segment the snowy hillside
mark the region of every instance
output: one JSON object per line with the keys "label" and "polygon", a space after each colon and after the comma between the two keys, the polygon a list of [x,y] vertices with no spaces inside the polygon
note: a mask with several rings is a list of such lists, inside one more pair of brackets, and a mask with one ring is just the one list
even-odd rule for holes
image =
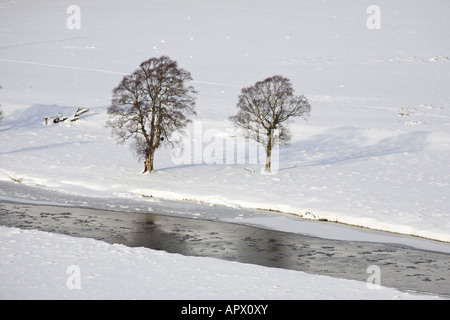
{"label": "snowy hillside", "polygon": [[[449,90],[450,68],[450,4],[447,0],[425,1],[300,1],[295,0],[277,1],[236,0],[228,1],[105,1],[76,0],[79,16],[67,10],[73,2],[62,0],[0,0],[0,103],[4,116],[0,123],[0,179],[83,196],[125,198],[157,197],[236,207],[257,208],[291,213],[309,219],[320,219],[450,242],[450,97]],[[169,149],[157,150],[154,174],[141,175],[143,167],[126,145],[117,145],[105,123],[113,89],[125,75],[134,71],[143,60],[167,54],[192,74],[194,87],[198,90],[197,115],[187,129],[192,155],[183,162]],[[264,164],[238,160],[235,147],[239,137],[228,117],[234,114],[240,89],[276,74],[283,75],[292,81],[296,94],[305,94],[312,106],[311,118],[291,123],[292,141],[279,149],[276,172],[269,175],[260,174]],[[72,115],[79,107],[90,109],[80,121],[45,125],[43,116]],[[45,235],[1,228],[2,237],[22,237],[23,241],[47,240]],[[373,15],[367,9],[376,2],[380,10],[380,28],[372,29],[367,25]],[[134,249],[147,262],[155,252]],[[83,242],[82,252],[101,245]],[[127,255],[125,247],[104,247]],[[223,146],[223,157],[212,157],[212,151],[220,150]],[[73,241],[58,237],[56,242]],[[270,296],[282,298],[299,296]]]}
{"label": "snowy hillside", "polygon": [[[14,177],[27,184],[87,195],[116,196],[151,195],[155,197],[196,200],[210,203],[277,210],[315,218],[450,241],[449,203],[450,107],[448,79],[450,69],[448,36],[450,28],[447,16],[450,6],[446,0],[425,5],[420,1],[379,1],[381,28],[372,30],[367,27],[369,2],[287,1],[280,2],[228,1],[226,5],[211,1],[125,2],[79,1],[80,17],[79,29],[68,29],[71,16],[66,11],[70,3],[65,1],[2,1],[1,5],[0,100],[5,116],[1,123],[0,170],[2,179],[9,180]],[[124,74],[130,73],[145,59],[163,54],[170,56],[193,75],[194,85],[199,92],[197,106],[198,115],[189,129],[192,147],[200,139],[204,149],[193,150],[204,164],[176,162],[168,149],[158,151],[156,162],[156,174],[141,176],[142,166],[125,146],[117,146],[104,126],[111,93]],[[260,175],[260,165],[247,163],[207,164],[208,148],[218,139],[227,147],[235,132],[227,117],[233,114],[240,89],[273,74],[281,74],[291,79],[296,92],[310,98],[313,113],[308,121],[297,121],[291,125],[293,139],[288,147],[280,147],[278,172],[269,176]],[[91,109],[82,122],[44,127],[42,117],[73,113],[79,106]]]}

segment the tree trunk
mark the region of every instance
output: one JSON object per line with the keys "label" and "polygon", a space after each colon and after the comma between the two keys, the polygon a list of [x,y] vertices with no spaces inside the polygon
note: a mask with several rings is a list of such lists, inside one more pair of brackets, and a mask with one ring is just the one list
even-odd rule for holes
{"label": "tree trunk", "polygon": [[271,155],[272,151],[273,135],[272,131],[270,128],[268,135],[267,133],[267,138],[266,155],[265,172],[271,172]]}
{"label": "tree trunk", "polygon": [[154,160],[154,150],[152,150],[146,153],[148,154],[145,155],[144,164],[144,169],[143,173],[149,172],[151,174],[154,170],[153,162]]}

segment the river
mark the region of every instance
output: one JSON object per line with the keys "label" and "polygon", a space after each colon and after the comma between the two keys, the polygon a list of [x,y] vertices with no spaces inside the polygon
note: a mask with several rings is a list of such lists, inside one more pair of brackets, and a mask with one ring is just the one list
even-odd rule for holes
{"label": "river", "polygon": [[[25,229],[34,229],[79,237],[88,237],[111,243],[118,243],[133,247],[143,247],[191,256],[204,256],[272,267],[290,269],[316,274],[363,281],[367,281],[370,275],[369,271],[372,265],[380,269],[380,285],[408,291],[434,294],[450,297],[450,253],[423,250],[398,244],[328,239],[252,226],[207,219],[196,219],[151,213],[130,212],[103,210],[81,207],[1,201],[0,206],[0,225]],[[214,211],[221,211],[216,206]]]}

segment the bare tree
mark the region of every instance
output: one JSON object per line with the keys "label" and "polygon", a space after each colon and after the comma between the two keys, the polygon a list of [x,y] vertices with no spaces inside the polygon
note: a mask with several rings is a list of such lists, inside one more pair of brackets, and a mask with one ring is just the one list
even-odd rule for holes
{"label": "bare tree", "polygon": [[311,106],[308,101],[303,95],[295,96],[290,80],[284,77],[277,75],[258,82],[253,86],[242,89],[237,105],[238,110],[237,114],[229,118],[236,126],[242,128],[246,136],[260,143],[265,147],[266,155],[265,171],[270,173],[271,167],[271,159],[272,149],[275,143],[282,145],[286,144],[290,139],[290,135],[287,125],[292,117],[301,117],[305,119],[310,115]]}
{"label": "bare tree", "polygon": [[152,173],[154,169],[153,165],[155,152],[164,143],[173,144],[168,138],[173,131],[182,129],[190,122],[189,115],[195,115],[195,96],[196,92],[192,86],[187,86],[186,82],[192,80],[190,73],[183,69],[178,67],[177,63],[166,56],[158,58],[152,58],[142,62],[137,70],[130,75],[125,76],[119,84],[113,91],[113,96],[111,105],[108,109],[109,120],[107,122],[107,126],[112,128],[113,135],[117,137],[120,144],[130,139],[134,140],[130,146],[140,158],[144,160],[144,172]]}

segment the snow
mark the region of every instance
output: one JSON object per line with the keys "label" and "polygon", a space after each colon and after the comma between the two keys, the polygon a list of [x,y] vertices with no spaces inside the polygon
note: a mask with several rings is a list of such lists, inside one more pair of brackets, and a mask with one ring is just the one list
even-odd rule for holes
{"label": "snow", "polygon": [[[19,181],[24,185],[81,196],[121,199],[151,196],[155,199],[186,200],[235,208],[258,208],[293,214],[307,219],[322,220],[450,242],[450,166],[450,99],[448,92],[450,44],[444,40],[450,37],[449,2],[444,0],[426,4],[420,1],[376,1],[381,10],[381,30],[369,30],[366,25],[370,1],[355,2],[303,1],[264,2],[253,0],[220,2],[175,0],[170,2],[106,1],[77,1],[81,14],[80,29],[67,29],[69,1],[18,1],[0,1],[0,104],[5,116],[0,123],[0,181]],[[197,116],[187,130],[191,137],[192,160],[180,164],[169,149],[158,150],[155,165],[157,172],[151,175],[140,175],[143,168],[126,146],[116,144],[105,124],[112,90],[125,74],[132,72],[144,59],[167,54],[191,73],[198,91]],[[243,164],[226,156],[239,137],[227,117],[233,114],[240,89],[274,74],[281,74],[291,79],[297,94],[303,94],[311,101],[312,113],[308,121],[295,121],[290,126],[293,138],[288,146],[279,148],[278,170],[270,175],[261,174],[262,164],[253,164],[248,157]],[[82,121],[44,126],[42,116],[73,115],[78,107],[89,108]],[[25,241],[35,238],[45,241],[46,235],[2,228],[2,237],[13,234]],[[145,256],[142,261],[150,262],[154,253],[169,261],[181,258],[145,250],[114,247]],[[81,251],[88,254],[94,243],[54,236],[55,246],[61,241],[84,246]],[[224,147],[224,163],[208,164],[218,140]],[[217,218],[240,223],[248,220],[226,216]],[[323,297],[341,297],[339,290],[332,290]],[[10,242],[6,247],[2,241],[2,250],[17,249]],[[31,261],[16,262],[25,268]],[[212,265],[223,262],[205,259]]]}
{"label": "snow", "polygon": [[211,300],[310,299],[440,299],[440,297],[401,292],[394,289],[382,287],[373,288],[362,282],[312,275],[296,271],[272,268],[208,258],[191,257],[143,248],[132,248],[116,244],[111,245],[100,241],[84,238],[76,238],[32,230],[0,227],[0,248],[2,255],[0,262],[0,299],[156,299]]}

